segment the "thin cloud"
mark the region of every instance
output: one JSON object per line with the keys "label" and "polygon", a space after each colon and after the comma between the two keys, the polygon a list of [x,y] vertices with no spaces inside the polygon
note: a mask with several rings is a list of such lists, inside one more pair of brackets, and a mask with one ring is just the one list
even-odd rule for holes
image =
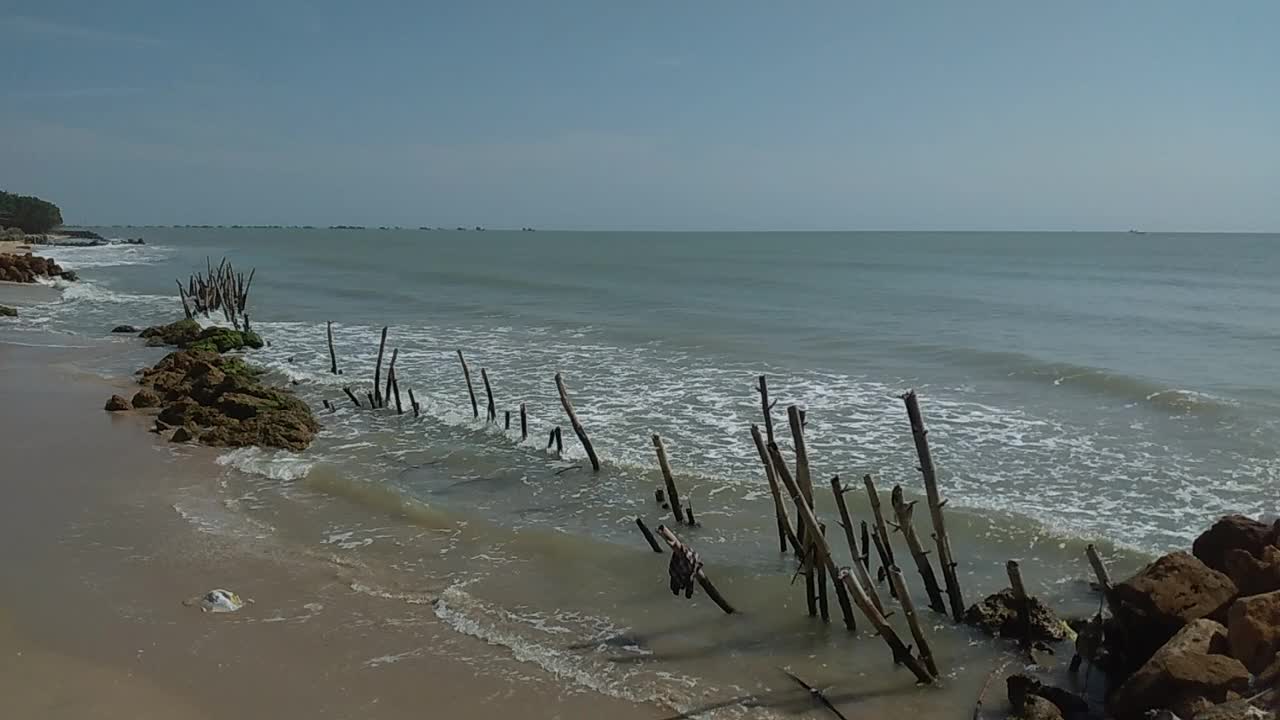
{"label": "thin cloud", "polygon": [[0,19],[0,27],[26,34],[34,34],[83,41],[140,46],[156,46],[162,44],[159,39],[146,35],[71,24],[25,16],[13,16]]}

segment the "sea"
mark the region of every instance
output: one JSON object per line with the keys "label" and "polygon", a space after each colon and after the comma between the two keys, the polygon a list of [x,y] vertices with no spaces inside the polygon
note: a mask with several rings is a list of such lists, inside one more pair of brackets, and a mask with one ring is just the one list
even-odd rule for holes
{"label": "sea", "polygon": [[[927,542],[931,529],[902,393],[916,390],[928,429],[965,603],[1006,587],[1006,560],[1019,560],[1030,590],[1067,616],[1088,616],[1099,609],[1084,548],[1093,542],[1119,578],[1168,550],[1183,549],[1222,513],[1274,517],[1280,485],[1280,235],[1045,232],[561,232],[116,227],[96,229],[107,238],[144,238],[145,245],[37,248],[82,278],[6,325],[0,340],[65,336],[65,344],[112,348],[85,356],[85,364],[106,377],[125,377],[164,354],[111,327],[169,322],[182,317],[176,282],[225,259],[254,274],[247,313],[269,345],[246,356],[314,407],[324,430],[304,453],[239,448],[220,453],[219,503],[174,504],[202,528],[254,526],[362,569],[350,590],[397,598],[483,644],[550,672],[570,692],[595,692],[662,705],[676,717],[789,717],[812,709],[783,670],[823,687],[847,709],[967,718],[990,672],[1011,650],[932,611],[899,532],[891,543],[916,598],[943,675],[938,688],[920,689],[862,621],[856,634],[845,630],[833,597],[831,624],[809,617],[794,558],[779,551],[772,497],[749,428],[764,424],[756,378],[767,376],[779,444],[790,458],[787,406],[803,408],[818,508],[841,566],[852,562],[829,489],[841,477],[855,522],[872,519],[863,477],[871,474],[885,499],[896,484],[919,505],[915,527]],[[702,595],[671,595],[665,556],[652,553],[634,524],[669,525],[699,553],[707,574],[740,612],[726,617]],[[342,390],[370,392],[384,326],[405,410],[355,407]],[[654,498],[662,483],[651,437],[664,440],[682,500],[693,507],[698,526],[677,525]],[[594,473],[560,406],[554,378],[560,372],[603,465]],[[457,351],[471,367],[480,412],[475,418]],[[481,367],[490,382],[497,418],[489,423]],[[327,324],[332,323],[339,374],[330,373]],[[564,452],[546,448],[555,427],[562,428]],[[528,438],[519,428],[520,406],[527,410]],[[408,405],[409,388],[422,406],[420,417]]]}

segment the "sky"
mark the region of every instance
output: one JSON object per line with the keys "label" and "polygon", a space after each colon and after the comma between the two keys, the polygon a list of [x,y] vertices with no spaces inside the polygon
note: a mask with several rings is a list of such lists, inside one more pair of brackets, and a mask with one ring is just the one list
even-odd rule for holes
{"label": "sky", "polygon": [[1171,1],[765,2],[568,0],[435,2],[241,2],[0,0],[0,188],[57,201],[69,224],[348,224],[620,229],[1103,229],[1280,231],[1280,3],[1270,0],[1217,3]]}

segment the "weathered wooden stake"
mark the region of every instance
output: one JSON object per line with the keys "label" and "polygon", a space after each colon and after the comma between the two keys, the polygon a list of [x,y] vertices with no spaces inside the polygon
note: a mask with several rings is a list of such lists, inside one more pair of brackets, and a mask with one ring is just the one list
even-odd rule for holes
{"label": "weathered wooden stake", "polygon": [[1095,573],[1099,585],[1104,595],[1110,592],[1112,586],[1108,571],[1093,543],[1087,545],[1086,552],[1089,561]]}
{"label": "weathered wooden stake", "polygon": [[[700,567],[695,573],[695,579],[713,602],[726,614],[732,614],[737,612],[719,592],[707,577],[704,571]],[[673,553],[692,553],[682,541],[669,529],[661,524],[658,528],[658,533],[670,547]]]}
{"label": "weathered wooden stake", "polygon": [[[804,500],[811,510],[814,509],[812,485],[806,444],[804,437],[804,421],[803,414],[797,406],[791,405],[787,409],[796,459],[796,469],[795,478]],[[810,552],[806,552],[805,559],[806,586],[810,597],[809,604],[810,616],[816,614],[818,593],[816,583],[824,579],[816,573],[814,564],[819,560]],[[802,531],[799,535],[802,544],[807,548],[812,544],[812,540],[805,537]]]}
{"label": "weathered wooden stake", "polygon": [[411,406],[413,410],[415,418],[419,417],[420,412],[420,408],[418,403],[414,395],[412,388],[408,388],[408,392]]}
{"label": "weathered wooden stake", "polygon": [[769,402],[768,391],[766,376],[762,374],[759,376],[757,390],[761,397],[761,405],[766,431],[767,443],[773,443],[775,441],[771,411],[774,405]]}
{"label": "weathered wooden stake", "polygon": [[323,405],[327,411],[328,410],[333,411],[334,409],[331,404],[327,398],[323,400]]}
{"label": "weathered wooden stake", "polygon": [[654,535],[640,517],[636,517],[635,522],[638,527],[654,553],[662,554],[663,552]]}
{"label": "weathered wooden stake", "polygon": [[398,415],[403,413],[401,401],[401,395],[399,389],[397,376],[393,366],[390,372],[390,381],[394,395],[396,411]]}
{"label": "weathered wooden stake", "polygon": [[485,388],[487,399],[487,422],[492,423],[496,422],[496,408],[493,395],[487,373],[487,369],[483,367],[481,369],[482,380]]}
{"label": "weathered wooden stake", "polygon": [[349,387],[344,387],[343,390],[346,395],[352,400],[353,404],[357,407],[362,407],[360,402],[358,398],[352,391]]}
{"label": "weathered wooden stake", "polygon": [[780,552],[786,552],[789,544],[799,558],[804,553],[799,541],[792,527],[778,483],[772,462],[769,457],[758,426],[752,423],[751,434],[766,472],[766,477],[774,502],[779,538]]}
{"label": "weathered wooden stake", "polygon": [[368,398],[371,408],[377,408],[378,406],[373,392],[366,392],[367,400]]}
{"label": "weathered wooden stake", "polygon": [[865,569],[870,573],[870,546],[868,525],[866,521],[860,521],[860,541],[861,553],[860,560]]}
{"label": "weathered wooden stake", "polygon": [[659,434],[654,433],[652,439],[669,500],[670,507],[677,523],[685,522],[683,511],[678,492],[669,463],[664,444]]}
{"label": "weathered wooden stake", "polygon": [[327,321],[327,329],[328,347],[331,360],[331,374],[339,374],[337,364],[332,329],[333,325],[332,321]]}
{"label": "weathered wooden stake", "polygon": [[[847,490],[843,488],[839,476],[834,476],[831,481],[832,490],[841,519],[840,523],[844,530],[852,558],[852,568],[859,583],[863,586],[876,609],[883,614],[884,608],[866,568],[861,561],[852,527],[852,520],[843,495]],[[864,522],[863,528],[867,527]]]}
{"label": "weathered wooden stake", "polygon": [[[826,564],[818,561],[815,565],[819,612],[821,619],[825,622],[829,622],[830,618],[827,591],[827,583]],[[819,528],[823,537],[825,538],[826,525],[820,523]]]}
{"label": "weathered wooden stake", "polygon": [[504,413],[504,430],[509,431],[511,427],[511,411],[507,409]]}
{"label": "weathered wooden stake", "polygon": [[[889,540],[887,529],[883,516],[878,492],[873,477],[869,474],[865,474],[863,479],[869,498],[874,520],[874,535],[875,545],[881,560],[881,566],[886,574],[891,566],[896,565]],[[889,589],[891,597],[896,597],[896,591],[891,583]]]}
{"label": "weathered wooden stake", "polygon": [[382,362],[386,339],[387,339],[388,327],[384,326],[381,332],[381,337],[376,365],[373,392],[373,408],[376,409],[383,406],[382,397],[380,390]]}
{"label": "weathered wooden stake", "polygon": [[1032,645],[1031,636],[1030,605],[1020,572],[1019,562],[1010,559],[1006,564],[1007,573],[1010,581],[1010,585],[1017,608],[1019,624],[1022,629],[1021,647],[1030,654]]}
{"label": "weathered wooden stake", "polygon": [[942,593],[927,555],[928,551],[924,549],[914,529],[912,516],[915,502],[907,503],[904,499],[903,491],[900,485],[895,485],[891,494],[891,503],[896,517],[898,529],[902,532],[908,547],[917,567],[930,600],[930,608],[943,614],[947,612]]}
{"label": "weathered wooden stake", "polygon": [[914,391],[909,391],[902,396],[907,409],[926,490],[938,553],[938,557],[944,579],[953,617],[956,622],[962,622],[965,609],[956,573],[956,567],[946,530],[942,509],[945,502],[940,497],[935,469],[917,397]]}
{"label": "weathered wooden stake", "polygon": [[527,440],[528,435],[527,424],[526,405],[522,402],[519,409],[521,437],[521,442]]}
{"label": "weathered wooden stake", "polygon": [[388,369],[388,373],[385,388],[382,396],[384,404],[391,401],[392,397],[392,391],[393,379],[395,375],[395,366],[398,355],[398,348],[393,348],[393,352]]}
{"label": "weathered wooden stake", "polygon": [[574,431],[585,450],[595,472],[599,472],[600,464],[587,433],[578,419],[568,395],[567,389],[563,380],[561,373],[556,373],[555,379],[561,402],[564,409]]}
{"label": "weathered wooden stake", "polygon": [[468,365],[461,350],[459,348],[457,355],[462,366],[473,411],[473,417],[478,419],[478,407],[469,369]]}
{"label": "weathered wooden stake", "polygon": [[902,572],[895,564],[888,569],[890,582],[896,593],[899,603],[902,608],[914,640],[917,652],[925,666],[935,678],[939,675],[938,669],[917,614]]}
{"label": "weathered wooden stake", "polygon": [[687,525],[691,527],[697,526],[697,524],[691,505],[685,505],[685,520]]}

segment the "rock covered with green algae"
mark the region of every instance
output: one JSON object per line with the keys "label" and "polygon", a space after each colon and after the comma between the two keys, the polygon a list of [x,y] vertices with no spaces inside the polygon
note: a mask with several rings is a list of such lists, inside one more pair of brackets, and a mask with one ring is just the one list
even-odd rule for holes
{"label": "rock covered with green algae", "polygon": [[250,330],[240,331],[223,327],[202,328],[195,320],[184,319],[167,325],[150,327],[140,332],[140,337],[148,340],[148,345],[157,346],[174,346],[185,349],[204,350],[222,353],[245,348],[256,349],[263,347],[264,343],[258,334]]}
{"label": "rock covered with green algae", "polygon": [[153,367],[142,371],[140,382],[162,398],[159,420],[169,426],[186,428],[193,438],[206,445],[231,447],[254,446],[301,450],[308,446],[320,428],[308,405],[287,391],[261,383],[261,373],[238,358],[226,357],[208,349],[187,349],[170,353]]}

